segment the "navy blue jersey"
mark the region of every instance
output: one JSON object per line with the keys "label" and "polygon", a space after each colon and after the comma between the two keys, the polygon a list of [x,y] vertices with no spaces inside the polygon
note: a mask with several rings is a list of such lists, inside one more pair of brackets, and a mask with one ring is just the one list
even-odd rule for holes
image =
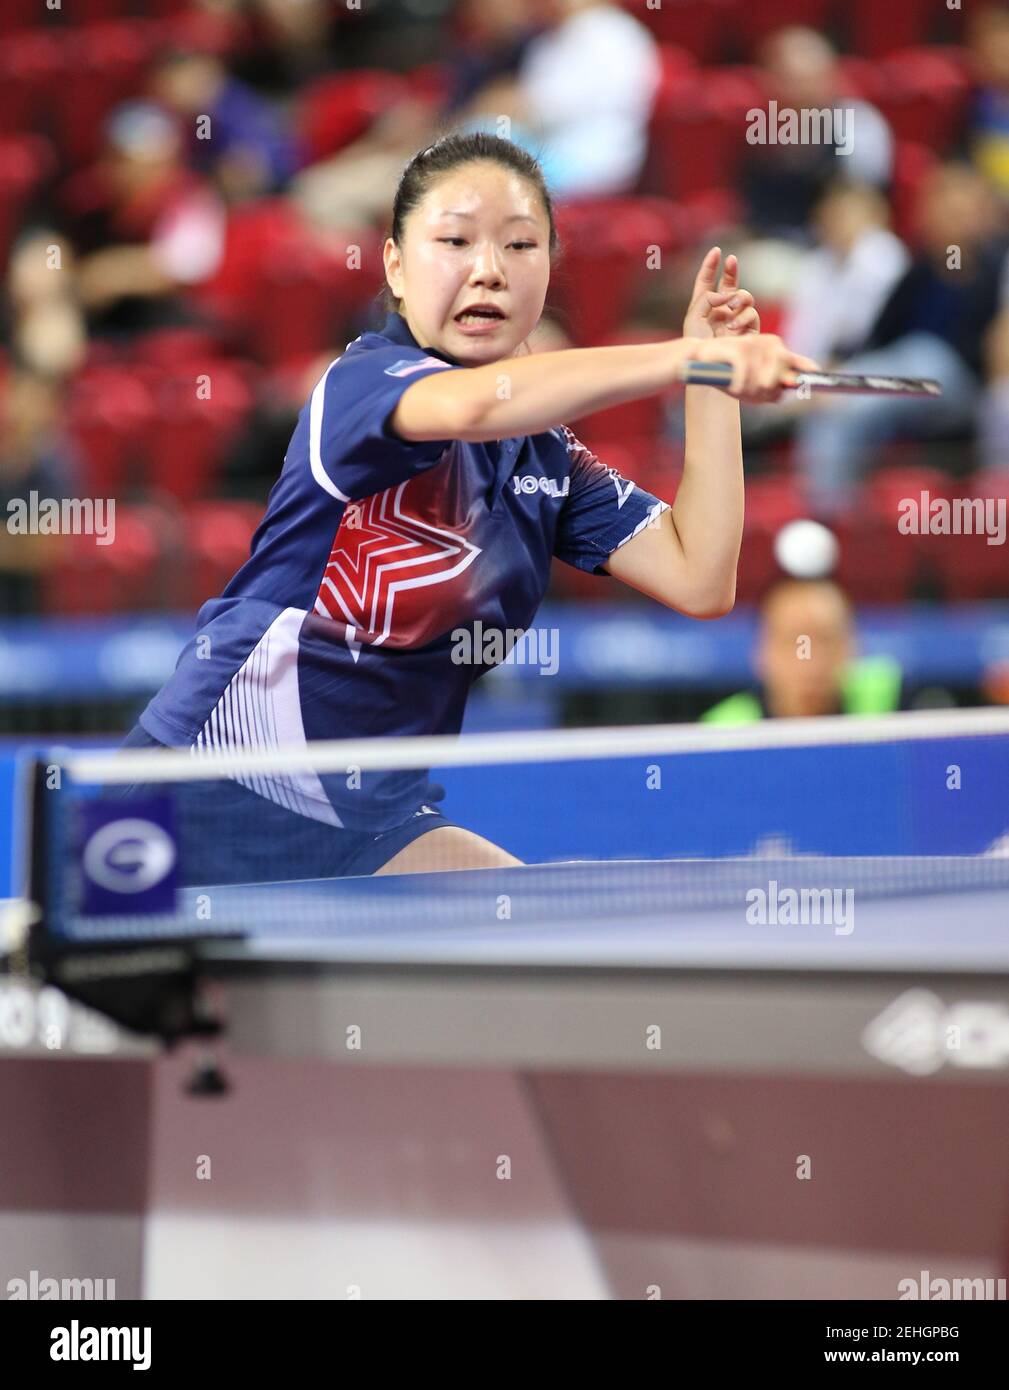
{"label": "navy blue jersey", "polygon": [[[196,750],[294,748],[318,739],[459,732],[469,686],[488,668],[486,634],[528,629],[546,590],[552,556],[598,574],[608,557],[667,506],[601,462],[564,426],[540,434],[481,443],[404,441],[389,430],[389,418],[405,389],[426,375],[466,368],[443,354],[418,346],[402,316],[392,313],[380,332],[366,332],[329,366],[303,409],[248,559],[223,592],[200,609],[197,634],[183,651],[174,674],[140,717],[143,727],[162,743]],[[244,784],[289,809],[339,827],[383,830],[431,798],[425,773],[318,776],[312,773],[250,778]],[[473,646],[475,661],[459,662],[459,634],[468,630],[483,635]]]}

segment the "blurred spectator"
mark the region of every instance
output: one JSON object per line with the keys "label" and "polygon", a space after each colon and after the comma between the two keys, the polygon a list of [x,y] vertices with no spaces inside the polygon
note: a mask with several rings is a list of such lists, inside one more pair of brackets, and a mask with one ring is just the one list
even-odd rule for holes
{"label": "blurred spectator", "polygon": [[929,400],[866,396],[818,402],[800,423],[798,461],[806,482],[813,511],[827,519],[850,505],[852,485],[862,475],[876,446],[898,437],[939,438],[969,431],[978,402],[985,338],[1005,299],[1007,242],[987,185],[969,166],[950,163],[936,168],[923,185],[917,210],[918,245],[914,259],[888,298],[868,340],[868,350],[844,362],[846,372],[935,378],[943,385],[943,397]]}
{"label": "blurred spectator", "polygon": [[874,106],[847,93],[835,52],[825,36],[809,28],[789,27],[771,34],[760,50],[759,67],[768,100],[777,102],[777,111],[841,110],[850,153],[838,153],[838,129],[832,129],[833,141],[821,143],[748,144],[741,182],[750,227],[758,233],[805,240],[814,207],[828,185],[840,175],[886,190],[893,172],[893,139],[887,122]]}
{"label": "blurred spectator", "polygon": [[[190,165],[202,174],[215,174],[219,187],[230,200],[239,200],[274,191],[284,185],[294,171],[294,146],[272,104],[250,87],[233,77],[216,56],[194,52],[177,52],[165,58],[154,74],[153,89],[157,98],[175,113],[189,133],[187,152]],[[205,133],[198,128],[199,119],[206,118],[210,125]]]}
{"label": "blurred spectator", "polygon": [[[332,4],[330,0],[254,0],[252,7],[256,11],[262,34],[286,85],[295,86],[328,70],[333,50],[338,11],[345,7]],[[362,6],[358,4],[358,18]]]}
{"label": "blurred spectator", "polygon": [[1002,198],[1009,201],[1009,9],[997,5],[983,8],[972,15],[969,22],[968,45],[978,86],[972,101],[967,124],[967,139],[972,161]]}
{"label": "blurred spectator", "polygon": [[[291,183],[290,194],[307,220],[320,229],[370,226],[387,220],[402,169],[418,148],[455,129],[484,129],[502,116],[513,116],[518,98],[512,74],[537,28],[531,12],[539,13],[529,0],[470,0],[460,16],[465,39],[445,56],[450,88],[443,105],[412,94],[384,112],[364,135],[332,156],[300,172]],[[510,136],[525,147],[531,144],[527,132],[513,129]]]}
{"label": "blurred spectator", "polygon": [[81,255],[77,273],[79,294],[94,332],[129,334],[185,320],[189,315],[171,296],[210,277],[219,264],[224,244],[225,214],[223,204],[207,182],[185,168],[178,125],[163,109],[150,103],[130,103],[115,110],[107,127],[107,153],[101,162],[72,179],[65,190],[65,207],[73,240]]}
{"label": "blurred spectator", "polygon": [[[401,170],[417,148],[450,130],[497,132],[501,117],[510,119],[509,137],[540,158],[548,184],[557,198],[603,196],[632,189],[645,160],[649,120],[660,67],[657,45],[648,30],[624,10],[603,0],[548,0],[534,11],[543,31],[529,39],[526,0],[512,0],[505,16],[483,27],[486,70],[491,75],[468,101],[460,101],[459,93],[473,77],[464,78],[441,110],[417,97],[392,107],[364,136],[328,160],[310,167],[295,178],[290,192],[307,218],[320,228],[371,225],[387,217]],[[517,48],[522,54],[517,75],[508,76],[509,61]],[[463,64],[480,66],[471,43]]]}
{"label": "blurred spectator", "polygon": [[9,616],[37,613],[44,571],[57,561],[58,538],[50,535],[22,534],[11,531],[11,504],[17,502],[29,505],[32,491],[41,499],[61,500],[72,493],[74,468],[71,450],[59,431],[60,392],[56,383],[28,370],[14,370],[7,378],[0,393],[0,610]]}
{"label": "blurred spectator", "polygon": [[289,194],[306,220],[319,229],[366,227],[388,220],[399,178],[405,165],[416,151],[435,138],[436,110],[432,102],[410,96],[386,111],[363,136],[331,158],[306,168],[292,180]]}
{"label": "blurred spectator", "polygon": [[27,368],[54,379],[64,378],[82,365],[86,354],[86,331],[75,293],[75,268],[72,250],[55,230],[42,228],[25,234],[13,248],[7,275],[5,337],[15,359]]}
{"label": "blurred spectator", "polygon": [[538,157],[553,197],[600,197],[634,190],[648,150],[648,126],[660,74],[659,48],[647,29],[632,15],[606,0],[546,0],[537,10],[545,27],[526,49],[515,80],[492,83],[474,101],[466,129],[494,129],[501,114],[516,122],[509,137]]}
{"label": "blurred spectator", "polygon": [[487,85],[516,72],[532,38],[542,27],[540,7],[531,0],[465,0],[458,8],[457,19],[464,36],[454,53],[448,54],[449,89],[442,115],[446,118],[455,117],[461,109],[467,107]]}
{"label": "blurred spectator", "polygon": [[659,50],[650,32],[627,11],[605,0],[545,0],[538,12],[550,27],[528,46],[518,73],[516,117],[531,129],[550,190],[558,199],[602,196],[633,190],[642,169],[647,151],[648,127],[660,74]]}
{"label": "blurred spectator", "polygon": [[903,243],[890,229],[887,200],[872,187],[843,182],[833,185],[815,208],[813,223],[820,245],[805,255],[797,272],[795,286],[785,309],[781,335],[793,349],[826,365],[862,349],[894,285],[908,269],[911,257]]}
{"label": "blurred spectator", "polygon": [[828,580],[797,580],[789,578],[774,585],[762,604],[754,666],[760,689],[731,696],[703,714],[702,721],[727,725],[745,724],[767,717],[810,717],[827,715],[885,713],[902,707],[902,682],[899,664],[888,657],[857,658],[853,612],[846,596],[837,584]]}

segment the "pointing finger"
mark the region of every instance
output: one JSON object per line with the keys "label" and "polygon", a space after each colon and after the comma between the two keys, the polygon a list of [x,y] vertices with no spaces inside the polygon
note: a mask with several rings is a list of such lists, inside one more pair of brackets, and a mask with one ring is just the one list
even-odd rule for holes
{"label": "pointing finger", "polygon": [[695,281],[693,299],[708,290],[714,290],[721,253],[721,248],[716,246],[709,249],[704,258],[698,271]]}

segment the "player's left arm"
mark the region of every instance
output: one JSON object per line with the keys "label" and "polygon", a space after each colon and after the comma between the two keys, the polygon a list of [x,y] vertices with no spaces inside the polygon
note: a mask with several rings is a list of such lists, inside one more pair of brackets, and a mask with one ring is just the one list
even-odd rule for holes
{"label": "player's left arm", "polygon": [[[744,489],[739,403],[717,388],[694,386],[685,388],[685,464],[674,504],[611,555],[605,567],[612,576],[668,606],[698,618],[716,618],[732,610],[735,599],[736,572],[742,536]],[[738,287],[738,258],[728,255],[721,279],[717,275],[721,252],[716,246],[707,252],[696,278],[692,298],[684,323],[684,336],[704,338],[759,333],[760,322],[752,294]]]}

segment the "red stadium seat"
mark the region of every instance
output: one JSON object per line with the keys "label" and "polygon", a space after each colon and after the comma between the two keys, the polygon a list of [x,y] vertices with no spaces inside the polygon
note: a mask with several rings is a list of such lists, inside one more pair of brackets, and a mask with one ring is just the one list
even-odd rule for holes
{"label": "red stadium seat", "polygon": [[144,8],[145,13],[153,17],[164,18],[175,18],[184,14],[191,9],[191,0],[145,0]]}
{"label": "red stadium seat", "polygon": [[333,155],[362,136],[378,117],[409,95],[410,87],[405,79],[385,70],[359,69],[318,79],[305,89],[301,97],[298,129],[304,162],[310,164]]}
{"label": "red stadium seat", "polygon": [[750,0],[735,0],[726,22],[742,42],[744,51],[752,55],[759,44],[773,31],[786,26],[802,25],[820,29],[827,27],[832,0],[759,0],[758,4]]}
{"label": "red stadium seat", "polygon": [[128,486],[133,466],[150,440],[156,418],[155,400],[147,381],[138,373],[119,366],[89,367],[75,378],[70,391],[67,414],[68,430],[82,457],[84,468],[84,485],[87,495],[122,498]]}
{"label": "red stadium seat", "polygon": [[160,11],[170,11],[162,17],[148,21],[148,27],[160,50],[176,49],[212,54],[222,57],[241,51],[251,37],[251,22],[241,8],[210,10],[185,6],[180,9],[168,0],[164,0]]}
{"label": "red stadium seat", "polygon": [[724,56],[732,0],[705,0],[704,4],[695,0],[664,0],[661,5],[648,4],[646,0],[621,0],[622,6],[648,28],[660,42],[676,45],[686,50],[698,61],[705,64],[717,62]]}
{"label": "red stadium seat", "polygon": [[40,19],[38,0],[6,0],[0,10],[0,33],[6,35],[31,28]]}
{"label": "red stadium seat", "polygon": [[710,189],[676,200],[682,223],[684,243],[690,245],[722,229],[735,227],[742,219],[744,211],[742,200],[733,189]]}
{"label": "red stadium seat", "polygon": [[916,48],[895,53],[880,66],[880,79],[875,100],[898,139],[914,140],[936,151],[943,151],[958,137],[970,91],[971,83],[961,59],[953,53],[934,48]]}
{"label": "red stadium seat", "polygon": [[22,214],[55,165],[55,153],[50,142],[39,136],[26,135],[12,138],[0,137],[0,256],[6,258],[20,229]]}
{"label": "red stadium seat", "polygon": [[256,359],[266,364],[275,364],[296,356],[324,350],[336,341],[341,323],[358,305],[363,284],[374,291],[378,283],[373,277],[366,282],[364,272],[351,270],[335,259],[308,253],[301,258],[275,262],[263,267],[263,274],[254,286],[250,306],[254,320],[250,346]]}
{"label": "red stadium seat", "polygon": [[[952,535],[930,534],[924,541],[926,553],[940,580],[944,597],[950,600],[1004,600],[1009,592],[1009,538],[989,544],[987,534],[961,534]],[[1000,476],[980,475],[956,485],[955,496],[972,501],[991,501],[1009,508],[1009,471]],[[995,510],[992,519],[997,526],[1006,513]],[[987,525],[987,515],[983,514],[980,520],[982,528]]]}
{"label": "red stadium seat", "polygon": [[196,372],[205,364],[217,361],[222,355],[223,345],[219,335],[199,328],[173,327],[152,331],[135,340],[134,349],[139,359],[146,364],[167,369],[172,369],[184,365]]}
{"label": "red stadium seat", "polygon": [[758,603],[781,574],[774,555],[774,541],[778,528],[755,524],[744,529],[737,570],[736,593],[736,602],[742,604]]}
{"label": "red stadium seat", "polygon": [[[223,261],[212,279],[196,291],[195,298],[228,329],[242,335],[251,354],[269,366],[300,355],[315,353],[331,348],[344,318],[359,314],[375,295],[382,281],[380,234],[353,229],[344,243],[334,236],[324,241],[301,223],[293,207],[283,199],[272,199],[238,211],[229,217]],[[354,245],[360,250],[360,268],[355,268]]]}
{"label": "red stadium seat", "polygon": [[683,48],[669,43],[659,44],[660,74],[657,96],[670,99],[678,95],[686,84],[695,80],[698,74],[698,66],[692,54]]}
{"label": "red stadium seat", "polygon": [[126,506],[116,502],[114,539],[111,544],[97,545],[94,536],[74,535],[61,537],[58,560],[46,576],[43,588],[43,608],[48,615],[69,617],[156,610],[177,607],[172,589],[173,577],[181,570],[178,523],[172,512],[153,505]]}
{"label": "red stadium seat", "polygon": [[986,538],[980,535],[965,535],[943,536],[929,536],[926,553],[930,567],[936,572],[944,599],[952,601],[1003,601],[1009,589],[1009,562],[1005,544],[988,544]]}
{"label": "red stadium seat", "polygon": [[656,439],[662,431],[664,419],[664,405],[660,396],[650,396],[639,400],[631,401],[599,411],[571,422],[571,427],[580,438],[599,440],[617,440],[633,437],[648,439]]}
{"label": "red stadium seat", "polygon": [[50,110],[54,92],[58,91],[70,56],[60,35],[46,31],[31,30],[10,35],[0,46],[0,88],[4,94],[0,105],[0,132],[22,134],[28,131],[49,131],[52,124]]}
{"label": "red stadium seat", "polygon": [[921,551],[917,537],[900,535],[894,523],[879,516],[846,517],[837,521],[833,528],[840,544],[840,557],[836,578],[849,597],[856,603],[904,603],[911,598],[915,581],[922,569]]}
{"label": "red stadium seat", "polygon": [[747,478],[745,487],[744,528],[737,576],[736,598],[738,603],[758,603],[768,589],[781,575],[774,553],[774,541],[781,528],[789,522],[809,515],[800,487],[793,478],[778,476]]}
{"label": "red stadium seat", "polygon": [[69,163],[80,164],[95,158],[101,150],[106,117],[117,104],[137,96],[142,88],[146,67],[152,55],[155,35],[146,23],[130,21],[87,26],[67,36],[70,53],[65,77],[49,95],[54,102],[60,148]]}
{"label": "red stadium seat", "polygon": [[878,603],[904,602],[913,597],[916,583],[929,569],[925,538],[915,533],[902,533],[897,526],[907,499],[918,500],[923,491],[934,497],[951,497],[954,485],[948,476],[938,470],[916,465],[888,465],[880,468],[867,479],[856,496],[848,513],[834,525],[841,547],[837,579],[855,602]]}
{"label": "red stadium seat", "polygon": [[[578,437],[602,440],[619,440],[634,437],[655,440],[663,430],[665,415],[665,403],[661,396],[654,395],[630,401],[590,414],[570,423]],[[628,330],[605,335],[597,340],[599,346],[634,344],[665,341],[678,335],[680,325],[671,325],[669,332],[663,333],[657,330]]]}
{"label": "red stadium seat", "polygon": [[998,499],[1009,499],[1009,470],[1002,470],[997,472],[980,472],[972,476],[967,482],[960,485],[961,495]]}
{"label": "red stadium seat", "polygon": [[183,583],[179,595],[179,607],[195,610],[210,598],[218,595],[249,556],[251,538],[263,515],[264,509],[260,504],[236,501],[204,502],[187,515],[188,554]]}
{"label": "red stadium seat", "polygon": [[886,0],[885,4],[877,0],[852,0],[845,7],[851,48],[856,52],[872,58],[881,57],[903,48],[928,42],[939,11],[945,10],[945,6],[936,6],[932,0]]}
{"label": "red stadium seat", "polygon": [[770,475],[746,478],[745,487],[745,527],[764,528],[775,532],[789,522],[808,516],[808,509],[800,484],[791,476]]}
{"label": "red stadium seat", "polygon": [[551,302],[563,316],[563,321],[576,345],[594,344],[617,330],[628,315],[648,266],[649,247],[657,247],[664,257],[682,244],[680,216],[675,206],[667,199],[641,197],[602,199],[561,205],[556,216],[564,255],[551,280]]}
{"label": "red stadium seat", "polygon": [[73,7],[64,7],[64,12],[74,27],[75,32],[86,26],[117,20],[129,16],[133,8],[129,0],[74,0]]}
{"label": "red stadium seat", "polygon": [[449,65],[440,63],[429,63],[416,68],[404,75],[410,91],[418,99],[436,103],[440,105],[445,101],[449,90],[451,75]]}
{"label": "red stadium seat", "polygon": [[880,467],[868,477],[854,501],[853,510],[861,515],[871,515],[896,529],[902,506],[906,499],[918,500],[923,492],[933,497],[953,498],[957,486],[949,475],[937,469],[915,464],[908,465],[892,463]]}
{"label": "red stadium seat", "polygon": [[[244,372],[233,364],[220,360],[195,365],[187,372],[160,373],[156,385],[157,417],[146,450],[147,479],[150,487],[184,501],[209,495],[215,487],[226,455],[251,407],[252,394]],[[197,378],[207,378],[198,388]]]}
{"label": "red stadium seat", "polygon": [[841,55],[836,62],[839,75],[839,90],[845,97],[858,97],[872,102],[876,102],[880,81],[881,65],[876,61],[857,55]]}
{"label": "red stadium seat", "polygon": [[732,187],[745,153],[746,112],[764,103],[762,90],[751,69],[729,67],[707,70],[683,81],[678,87],[661,91],[656,100],[650,124],[648,178],[651,186],[677,201],[714,190]]}
{"label": "red stadium seat", "polygon": [[230,210],[227,222],[224,248],[220,264],[212,277],[196,288],[196,296],[213,312],[226,321],[239,320],[247,309],[246,300],[261,265],[267,258],[282,251],[293,235],[292,225],[295,215],[289,203],[282,199],[265,199]]}

